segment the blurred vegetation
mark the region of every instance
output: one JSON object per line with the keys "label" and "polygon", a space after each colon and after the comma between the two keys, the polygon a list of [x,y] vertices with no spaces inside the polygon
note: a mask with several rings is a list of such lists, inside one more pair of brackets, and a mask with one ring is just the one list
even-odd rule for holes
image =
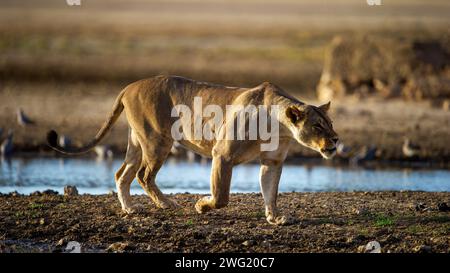
{"label": "blurred vegetation", "polygon": [[85,2],[79,7],[69,7],[62,1],[41,1],[30,3],[26,1],[6,1],[0,4],[3,8],[0,12],[0,80],[7,81],[105,82],[123,85],[138,79],[160,74],[176,74],[201,80],[233,85],[251,86],[269,80],[297,94],[312,94],[319,80],[323,64],[325,48],[336,34],[345,37],[362,33],[383,37],[399,36],[411,39],[418,37],[448,37],[448,19],[444,12],[450,10],[450,5],[444,1],[399,1],[374,8],[355,0],[318,4],[311,0],[293,1],[186,1],[134,1],[104,1]]}

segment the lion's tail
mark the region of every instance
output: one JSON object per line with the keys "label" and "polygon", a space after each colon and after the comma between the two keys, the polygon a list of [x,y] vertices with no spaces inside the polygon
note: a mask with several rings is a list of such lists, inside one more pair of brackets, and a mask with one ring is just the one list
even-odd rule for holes
{"label": "lion's tail", "polygon": [[108,118],[100,129],[96,135],[94,139],[92,139],[89,143],[82,147],[61,147],[58,142],[58,135],[56,131],[50,130],[47,134],[47,141],[49,146],[53,149],[59,152],[66,154],[79,154],[87,152],[98,144],[105,136],[119,117],[122,112],[124,108],[122,102],[122,98],[125,92],[125,88],[118,96],[115,101],[113,108]]}

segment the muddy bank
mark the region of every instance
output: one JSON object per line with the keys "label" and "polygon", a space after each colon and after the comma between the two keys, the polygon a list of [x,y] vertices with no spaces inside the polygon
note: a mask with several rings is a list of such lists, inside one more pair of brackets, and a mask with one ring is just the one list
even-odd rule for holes
{"label": "muddy bank", "polygon": [[113,195],[85,195],[68,197],[48,194],[25,196],[10,194],[0,196],[0,251],[5,252],[63,252],[69,241],[78,241],[85,252],[123,251],[128,252],[358,252],[369,242],[375,240],[380,243],[383,252],[450,252],[450,215],[440,203],[450,203],[450,193],[403,192],[352,193],[281,193],[279,199],[279,207],[282,213],[293,217],[294,223],[288,226],[270,226],[265,220],[261,194],[233,194],[228,208],[198,216],[193,207],[200,194],[179,194],[172,196],[183,207],[179,211],[156,209],[147,196],[134,196],[134,201],[144,205],[144,211],[136,215],[128,216],[121,213],[117,197]]}

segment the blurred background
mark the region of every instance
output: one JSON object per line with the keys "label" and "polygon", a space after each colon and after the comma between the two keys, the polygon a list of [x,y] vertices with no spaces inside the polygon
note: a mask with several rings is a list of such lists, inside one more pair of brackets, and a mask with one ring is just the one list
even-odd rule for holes
{"label": "blurred background", "polygon": [[[52,128],[72,138],[71,145],[78,145],[94,136],[110,110],[114,99],[123,87],[134,81],[160,74],[172,74],[226,85],[252,87],[264,81],[273,82],[305,102],[315,104],[332,100],[331,116],[343,143],[337,160],[359,161],[372,160],[384,161],[421,162],[448,167],[450,156],[450,75],[449,66],[450,2],[443,0],[422,1],[414,0],[383,1],[381,6],[369,6],[365,0],[314,1],[310,0],[229,1],[219,0],[175,0],[155,1],[133,0],[81,0],[81,6],[69,6],[65,0],[39,1],[2,0],[0,4],[0,112],[1,142],[8,138],[8,131],[13,130],[14,152],[50,152],[45,145],[45,133]],[[126,150],[127,128],[123,116],[105,142],[118,155]],[[315,153],[295,146],[291,158],[318,157]]]}

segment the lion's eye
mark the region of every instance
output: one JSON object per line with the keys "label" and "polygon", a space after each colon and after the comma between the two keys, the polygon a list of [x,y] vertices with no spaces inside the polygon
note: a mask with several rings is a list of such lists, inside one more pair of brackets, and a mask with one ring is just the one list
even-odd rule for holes
{"label": "lion's eye", "polygon": [[318,125],[314,125],[312,126],[314,130],[319,131],[323,130],[322,129],[322,126],[321,126],[317,124]]}

